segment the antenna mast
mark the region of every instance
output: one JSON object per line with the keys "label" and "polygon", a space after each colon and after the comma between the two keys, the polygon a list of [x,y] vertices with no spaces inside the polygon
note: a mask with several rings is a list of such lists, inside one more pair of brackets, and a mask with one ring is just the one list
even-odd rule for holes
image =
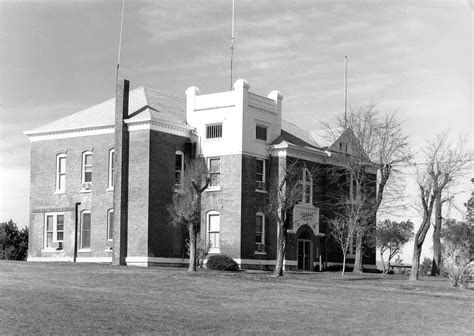
{"label": "antenna mast", "polygon": [[345,56],[345,70],[344,89],[344,127],[347,128],[347,56]]}
{"label": "antenna mast", "polygon": [[232,23],[231,42],[231,51],[230,70],[230,89],[232,92],[233,86],[233,63],[234,43],[234,24],[235,4],[235,0],[232,0]]}
{"label": "antenna mast", "polygon": [[116,84],[118,80],[119,68],[121,52],[121,48],[122,36],[123,26],[124,12],[125,0],[123,0],[122,7],[121,21],[120,30],[119,45],[118,52],[118,56],[116,74]]}

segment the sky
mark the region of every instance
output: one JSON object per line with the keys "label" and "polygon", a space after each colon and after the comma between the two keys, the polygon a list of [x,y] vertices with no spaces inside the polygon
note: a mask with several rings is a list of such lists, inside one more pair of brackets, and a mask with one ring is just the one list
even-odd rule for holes
{"label": "sky", "polygon": [[[277,89],[283,93],[283,118],[311,131],[322,128],[321,122],[332,122],[344,112],[344,56],[348,56],[348,104],[355,107],[375,102],[381,111],[397,111],[410,140],[413,152],[417,154],[422,143],[447,130],[451,137],[468,136],[472,146],[473,120],[472,97],[473,93],[472,58],[473,32],[472,0],[400,0],[396,1],[364,0],[311,1],[307,0],[235,0],[235,21],[234,79],[245,78],[251,85],[250,91],[263,95]],[[29,222],[29,139],[21,132],[32,129],[113,97],[117,64],[122,1],[0,1],[0,161],[0,222],[13,218],[21,228]],[[204,93],[227,91],[230,87],[230,49],[232,0],[158,1],[152,2],[126,0],[121,51],[120,76],[129,79],[133,88],[143,85],[184,97],[185,89],[195,85]],[[472,188],[471,175],[460,180],[458,189],[465,192],[456,196],[460,211]],[[410,197],[417,196],[412,174],[407,174],[407,193]],[[409,211],[397,214],[401,218],[410,218],[417,224],[416,212]],[[454,209],[450,216],[462,219],[462,212]]]}

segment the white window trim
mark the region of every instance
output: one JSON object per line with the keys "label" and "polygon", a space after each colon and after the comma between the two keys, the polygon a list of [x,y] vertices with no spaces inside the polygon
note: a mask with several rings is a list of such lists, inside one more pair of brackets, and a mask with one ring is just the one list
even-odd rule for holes
{"label": "white window trim", "polygon": [[[266,226],[265,219],[265,214],[262,212],[257,212],[255,217],[261,217],[262,219],[262,240],[264,241],[260,243],[265,245],[265,233],[266,235],[265,228],[265,224]],[[264,251],[257,251],[256,249],[255,254],[265,255],[267,254],[266,250]]]}
{"label": "white window trim", "polygon": [[219,177],[219,184],[215,186],[207,186],[209,187],[205,190],[208,191],[220,191],[221,189],[220,182],[221,184],[221,178],[220,180],[222,167],[221,165],[222,163],[221,157],[209,157],[207,160],[207,164],[209,171],[209,177],[211,174],[210,170],[211,166],[211,160],[215,160],[218,159],[219,161],[219,169],[218,173]]}
{"label": "white window trim", "polygon": [[[179,150],[175,152],[175,156],[181,156],[181,160],[180,175],[180,183],[178,184],[175,183],[175,189],[182,189],[183,185],[184,164],[185,157],[183,152]],[[175,175],[177,171],[175,168]],[[176,161],[176,158],[175,159]]]}
{"label": "white window trim", "polygon": [[[207,236],[206,234],[207,242],[211,241],[210,240],[210,233],[214,232],[218,232],[219,234],[219,247],[213,247],[211,246],[209,253],[220,253],[220,245],[221,225],[221,219],[220,212],[216,211],[209,211],[206,215],[206,228]],[[214,231],[210,232],[210,217],[213,216],[217,216],[215,215],[219,216],[219,231]]]}
{"label": "white window trim", "polygon": [[[82,153],[82,160],[81,179],[81,192],[91,192],[92,190],[92,188],[88,189],[84,189],[82,185],[85,183],[85,167],[86,169],[85,160],[85,156],[90,155],[92,156],[92,160],[93,159],[93,155],[92,151],[86,151]],[[93,169],[93,163],[91,166],[91,169]],[[86,183],[91,183],[92,186],[92,181]]]}
{"label": "white window trim", "polygon": [[[266,183],[266,160],[261,158],[256,158],[256,161],[262,161],[263,163],[263,173],[262,180],[264,181],[257,181],[256,179],[256,183],[261,182],[263,182],[264,186]],[[255,190],[256,192],[263,193],[267,193],[266,187],[262,188],[264,189],[256,188]]]}
{"label": "white window trim", "polygon": [[[63,249],[59,250],[53,247],[47,247],[47,217],[49,216],[53,216],[53,237],[52,242],[64,242],[64,238],[65,234],[64,212],[49,212],[44,214],[44,219],[43,232],[44,230],[43,239],[43,251],[46,252],[60,252],[64,251]],[[63,240],[58,241],[57,238],[57,218],[59,215],[63,215]]]}
{"label": "white window trim", "polygon": [[[91,216],[91,211],[89,210],[82,210],[80,214],[80,226],[79,231],[80,235],[80,239],[78,243],[78,252],[89,252],[91,251],[91,247],[90,246],[85,248],[82,247],[83,241],[83,216],[85,213],[89,213]],[[91,217],[91,221],[90,226],[91,224],[90,231],[90,245],[92,241],[92,215]]]}
{"label": "white window trim", "polygon": [[113,148],[109,150],[108,170],[108,186],[107,190],[109,191],[113,191],[114,189],[114,172],[116,167],[115,166],[115,149]]}
{"label": "white window trim", "polygon": [[[112,208],[107,210],[107,216],[106,239],[108,241],[113,241],[113,230],[112,233],[112,237],[109,237],[110,223],[111,225],[110,218],[110,213],[112,213],[112,217],[114,213],[114,209]],[[113,221],[113,216],[112,219]]]}
{"label": "white window trim", "polygon": [[[56,157],[56,179],[55,194],[64,194],[66,191],[66,184],[65,186],[67,175],[67,155],[65,154],[58,154]],[[64,173],[60,173],[59,169],[60,165],[60,161],[64,157],[65,161]],[[59,189],[60,182],[60,178],[61,174],[65,176],[64,181],[64,187],[63,189]]]}
{"label": "white window trim", "polygon": [[[300,180],[300,182],[302,186],[302,198],[301,203],[309,204],[313,204],[313,179],[311,173],[307,168],[303,168],[302,173],[302,180]],[[309,182],[310,184],[310,192],[309,199],[310,197],[310,202],[306,202],[306,187],[308,183]],[[307,181],[307,180],[308,175],[310,180],[311,181]]]}

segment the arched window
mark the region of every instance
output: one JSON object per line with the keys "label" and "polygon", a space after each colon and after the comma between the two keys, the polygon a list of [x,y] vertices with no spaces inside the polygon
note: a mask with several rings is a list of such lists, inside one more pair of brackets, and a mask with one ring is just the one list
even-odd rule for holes
{"label": "arched window", "polygon": [[266,252],[265,247],[265,217],[264,213],[260,212],[256,213],[255,231],[256,247],[255,251],[261,253],[262,253]]}
{"label": "arched window", "polygon": [[183,181],[184,165],[184,153],[181,151],[176,151],[175,156],[175,187],[177,188],[181,188],[182,186]]}
{"label": "arched window", "polygon": [[91,151],[88,151],[83,153],[82,158],[82,178],[81,176],[82,188],[84,190],[90,190],[92,187],[92,173],[93,159],[93,155]]}
{"label": "arched window", "polygon": [[220,213],[216,211],[211,211],[207,213],[207,223],[208,241],[209,241],[211,245],[210,252],[213,253],[219,253],[220,251]]}
{"label": "arched window", "polygon": [[58,154],[56,157],[56,192],[59,193],[63,193],[65,192],[66,184],[66,154]]}
{"label": "arched window", "polygon": [[115,160],[115,151],[114,149],[110,149],[109,151],[108,174],[108,187],[109,189],[113,189],[114,187],[114,180]]}
{"label": "arched window", "polygon": [[90,249],[91,245],[91,212],[86,210],[81,213],[81,219],[80,240],[80,249]]}
{"label": "arched window", "polygon": [[107,231],[106,236],[108,241],[112,241],[113,239],[113,221],[114,209],[110,209],[108,210],[107,211]]}
{"label": "arched window", "polygon": [[300,182],[302,186],[302,203],[307,203],[312,204],[313,202],[313,180],[311,174],[309,170],[305,168],[303,168],[302,173],[302,179]]}

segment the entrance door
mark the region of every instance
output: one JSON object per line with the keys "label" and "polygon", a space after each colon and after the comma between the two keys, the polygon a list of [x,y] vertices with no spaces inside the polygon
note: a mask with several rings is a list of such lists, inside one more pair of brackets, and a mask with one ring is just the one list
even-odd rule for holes
{"label": "entrance door", "polygon": [[299,239],[298,242],[298,257],[297,255],[298,263],[298,268],[299,270],[303,270],[310,271],[311,269],[311,240],[307,240]]}

